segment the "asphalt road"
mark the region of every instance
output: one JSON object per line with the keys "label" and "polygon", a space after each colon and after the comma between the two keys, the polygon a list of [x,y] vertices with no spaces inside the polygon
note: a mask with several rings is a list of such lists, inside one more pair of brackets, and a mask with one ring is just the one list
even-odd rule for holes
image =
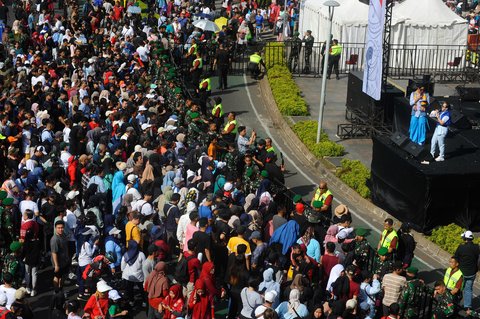
{"label": "asphalt road", "polygon": [[[297,154],[290,146],[291,141],[287,141],[273,126],[263,103],[257,83],[247,76],[229,76],[229,89],[222,92],[213,92],[213,96],[219,95],[224,99],[222,103],[226,112],[235,111],[238,115],[237,119],[241,125],[246,125],[249,135],[252,128],[256,130],[258,136],[263,138],[268,137],[272,138],[275,148],[284,154],[285,162],[287,170],[286,175],[286,185],[294,192],[303,196],[304,200],[308,201],[312,198],[314,190],[320,179],[318,171],[304,162],[301,154]],[[338,190],[332,189],[335,196],[334,205],[341,203],[346,204],[354,214],[354,227],[363,227],[370,230],[369,240],[374,246],[379,241],[382,221],[376,219],[371,213],[363,211],[354,203],[349,202],[343,198]],[[40,295],[29,299],[39,318],[47,318],[49,313],[49,305],[53,290],[51,286],[51,272],[47,269],[40,274]],[[417,251],[414,265],[421,269],[418,276],[430,284],[437,280],[442,278],[446,265],[442,265],[433,257]],[[474,305],[479,306],[478,288],[475,292]],[[75,298],[76,286],[71,286],[67,288]],[[135,318],[145,318],[145,313],[142,311],[135,314]],[[215,88],[217,79],[213,78],[212,88]],[[222,308],[218,306],[219,312],[224,313],[225,304]]]}

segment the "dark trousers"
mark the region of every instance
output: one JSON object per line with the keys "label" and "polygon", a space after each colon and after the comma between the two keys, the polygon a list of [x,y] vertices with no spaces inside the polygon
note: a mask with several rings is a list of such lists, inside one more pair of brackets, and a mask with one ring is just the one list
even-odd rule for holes
{"label": "dark trousers", "polygon": [[339,73],[339,67],[340,55],[337,56],[330,56],[329,64],[328,67],[327,76],[330,77],[332,73],[333,69],[335,69],[335,73],[338,79]]}
{"label": "dark trousers", "polygon": [[[79,287],[78,291],[79,291],[80,294],[83,294],[85,291],[85,283],[82,277],[82,275],[86,267],[87,266],[80,267],[82,266],[78,266],[76,276],[77,274],[77,283]],[[90,290],[89,293],[92,293]]]}
{"label": "dark trousers", "polygon": [[141,299],[142,303],[145,299],[144,296],[143,287],[143,283],[141,282],[135,282],[127,280],[125,280],[125,292],[126,300],[133,302],[135,301],[134,294],[134,289],[135,285],[138,287],[141,292]]}
{"label": "dark trousers", "polygon": [[227,79],[228,75],[228,65],[227,67],[219,66],[218,71],[219,82],[218,87],[220,89],[227,89],[228,85]]}

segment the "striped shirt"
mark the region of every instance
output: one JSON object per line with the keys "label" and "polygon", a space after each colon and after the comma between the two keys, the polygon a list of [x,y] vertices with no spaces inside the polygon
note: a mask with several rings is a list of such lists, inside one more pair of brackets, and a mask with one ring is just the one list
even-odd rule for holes
{"label": "striped shirt", "polygon": [[398,300],[403,288],[406,284],[406,278],[402,276],[391,273],[390,274],[386,274],[383,278],[382,282],[382,286],[384,291],[384,295],[382,303],[388,307],[393,303],[398,302]]}

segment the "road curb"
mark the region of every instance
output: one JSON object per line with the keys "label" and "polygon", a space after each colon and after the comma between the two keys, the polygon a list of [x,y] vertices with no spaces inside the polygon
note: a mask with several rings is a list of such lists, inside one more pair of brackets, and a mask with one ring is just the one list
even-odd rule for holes
{"label": "road curb", "polygon": [[[279,111],[273,96],[267,77],[264,77],[259,83],[261,97],[267,110],[274,127],[280,131],[286,141],[289,141],[289,146],[298,151],[298,155],[302,155],[300,159],[305,163],[316,168],[322,178],[328,180],[329,189],[334,193],[341,192],[343,196],[352,202],[366,210],[382,221],[386,218],[390,217],[399,225],[402,223],[394,217],[390,215],[384,210],[376,206],[371,202],[363,198],[357,193],[337,177],[323,162],[324,160],[316,158],[307,148],[293,131]],[[423,234],[413,231],[412,232],[417,243],[417,249],[422,250],[425,254],[438,257],[441,264],[448,265],[451,254],[441,248],[426,238]],[[379,223],[379,228],[384,227]]]}

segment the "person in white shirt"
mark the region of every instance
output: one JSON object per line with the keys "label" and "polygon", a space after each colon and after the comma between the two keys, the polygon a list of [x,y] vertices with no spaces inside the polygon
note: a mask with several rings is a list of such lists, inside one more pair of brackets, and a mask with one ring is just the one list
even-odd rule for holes
{"label": "person in white shirt", "polygon": [[151,202],[153,196],[152,192],[147,190],[144,195],[144,198],[139,200],[133,205],[132,204],[132,209],[137,211],[141,213],[144,216],[149,216],[153,214],[154,212],[153,206]]}
{"label": "person in white shirt", "polygon": [[[91,226],[86,226],[85,231],[81,233],[84,236],[85,242],[82,244],[78,258],[77,278],[77,282],[79,287],[79,298],[82,299],[85,297],[85,293],[87,292],[85,288],[85,283],[82,277],[83,272],[88,264],[92,263],[93,257],[95,253],[98,249],[99,236],[99,232],[96,226]],[[89,291],[88,293],[94,293]]]}
{"label": "person in white shirt", "polygon": [[136,175],[132,174],[129,174],[127,178],[128,183],[126,186],[126,194],[131,194],[133,198],[132,203],[132,207],[136,205],[136,202],[142,199],[142,195],[140,193],[134,186],[138,178]]}
{"label": "person in white shirt", "polygon": [[148,45],[149,44],[144,44],[140,46],[139,46],[136,51],[138,54],[142,62],[147,62],[149,61],[149,57],[148,55],[150,52]]}
{"label": "person in white shirt", "polygon": [[144,253],[139,250],[138,243],[134,240],[128,240],[128,249],[124,255],[123,255],[121,263],[122,279],[124,279],[126,283],[126,292],[125,294],[126,300],[130,300],[130,305],[133,305],[134,290],[134,286],[137,285],[140,289],[140,291],[143,291],[143,287],[144,275],[142,267],[143,263],[146,258]]}
{"label": "person in white shirt", "polygon": [[13,281],[13,276],[9,273],[7,273],[3,275],[3,278],[4,284],[0,285],[0,295],[2,295],[6,296],[6,307],[9,311],[11,306],[15,301],[15,295],[16,289],[11,286],[11,285]]}

